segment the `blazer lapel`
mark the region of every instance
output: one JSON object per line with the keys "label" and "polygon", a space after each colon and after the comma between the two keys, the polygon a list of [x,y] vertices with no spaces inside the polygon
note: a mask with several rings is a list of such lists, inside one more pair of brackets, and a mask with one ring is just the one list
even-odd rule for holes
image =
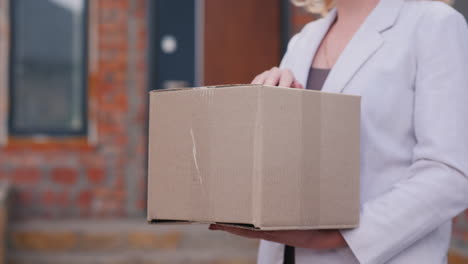
{"label": "blazer lapel", "polygon": [[308,32],[304,39],[304,41],[298,42],[298,46],[295,50],[295,56],[293,69],[295,69],[295,76],[298,81],[305,86],[307,82],[309,70],[316,53],[322,41],[336,18],[336,10],[334,9],[323,18],[317,21],[315,26],[315,30]]}
{"label": "blazer lapel", "polygon": [[404,0],[381,0],[377,7],[374,9],[346,47],[331,71],[323,87],[322,91],[337,93],[341,93],[346,86],[352,79],[363,65],[377,52],[384,42],[382,32],[392,27],[396,20]]}
{"label": "blazer lapel", "polygon": [[340,93],[362,66],[382,45],[384,41],[381,35],[374,31],[367,29],[361,28],[349,43],[332,69],[322,89],[324,91],[329,92]]}

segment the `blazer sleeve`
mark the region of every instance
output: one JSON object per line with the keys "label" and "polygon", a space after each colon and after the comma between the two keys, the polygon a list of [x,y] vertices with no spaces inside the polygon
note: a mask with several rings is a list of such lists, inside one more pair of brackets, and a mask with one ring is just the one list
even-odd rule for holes
{"label": "blazer sleeve", "polygon": [[437,5],[438,10],[425,15],[421,18],[414,41],[417,70],[415,82],[414,121],[414,133],[417,143],[413,150],[413,159],[404,180],[394,185],[391,190],[362,205],[360,227],[352,230],[340,231],[360,263],[369,264],[385,263],[463,211],[468,207],[468,69],[468,33],[467,24],[463,16],[449,7]]}

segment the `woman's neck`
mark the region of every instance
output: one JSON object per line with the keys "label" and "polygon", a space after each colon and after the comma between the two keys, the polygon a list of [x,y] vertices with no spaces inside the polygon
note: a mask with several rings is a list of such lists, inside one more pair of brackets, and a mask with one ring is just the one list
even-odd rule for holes
{"label": "woman's neck", "polygon": [[338,24],[343,24],[341,23],[347,24],[362,23],[376,6],[377,6],[380,0],[335,0],[338,16],[337,20]]}

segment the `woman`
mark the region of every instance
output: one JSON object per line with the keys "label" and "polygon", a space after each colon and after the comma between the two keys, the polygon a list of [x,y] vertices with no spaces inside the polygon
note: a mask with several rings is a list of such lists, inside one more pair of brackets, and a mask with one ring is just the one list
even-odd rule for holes
{"label": "woman", "polygon": [[[301,264],[312,263],[345,263],[438,264],[445,263],[450,239],[451,219],[468,207],[468,29],[463,16],[447,5],[438,1],[421,0],[335,0],[334,7],[324,18],[306,25],[300,33],[293,37],[281,65],[257,76],[252,83],[324,90],[328,92],[362,95],[361,168],[361,218],[359,227],[351,230],[258,232],[217,226],[209,227],[247,237],[262,239],[258,261],[262,264],[294,263],[292,251],[295,247],[295,263]],[[307,0],[304,4],[315,12],[333,3]]]}

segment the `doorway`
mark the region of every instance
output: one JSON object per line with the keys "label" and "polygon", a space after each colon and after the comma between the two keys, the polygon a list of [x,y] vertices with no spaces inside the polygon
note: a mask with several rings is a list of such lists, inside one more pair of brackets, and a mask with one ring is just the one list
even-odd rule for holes
{"label": "doorway", "polygon": [[149,90],[181,86],[196,86],[241,83],[248,83],[258,74],[270,68],[279,64],[285,41],[289,36],[287,30],[289,26],[288,7],[289,0],[191,0],[148,0],[149,40]]}

